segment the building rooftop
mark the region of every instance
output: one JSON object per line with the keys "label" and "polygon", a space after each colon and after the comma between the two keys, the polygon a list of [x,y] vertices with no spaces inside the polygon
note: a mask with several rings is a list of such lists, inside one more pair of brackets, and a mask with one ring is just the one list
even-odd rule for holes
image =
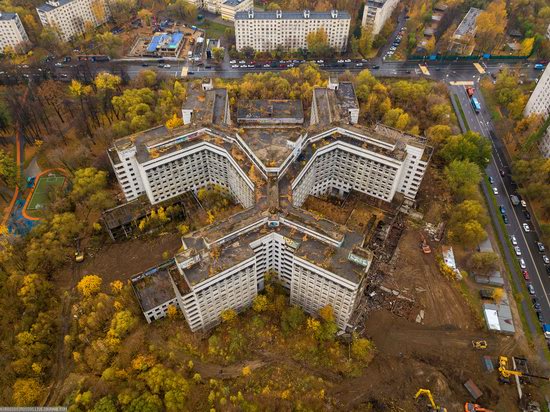
{"label": "building rooftop", "polygon": [[467,35],[472,36],[475,34],[476,28],[476,23],[477,17],[481,14],[483,10],[477,8],[471,7],[455,31],[452,37],[457,37],[459,38]]}
{"label": "building rooftop", "polygon": [[57,8],[65,5],[70,3],[75,0],[51,0],[53,1],[48,1],[45,3],[37,7],[37,10],[44,12],[48,12]]}
{"label": "building rooftop", "polygon": [[285,119],[294,123],[303,123],[304,119],[304,114],[301,100],[239,100],[237,104],[237,122],[245,122],[277,123]]}
{"label": "building rooftop", "polygon": [[239,135],[266,167],[278,167],[292,152],[292,144],[302,136],[306,134],[306,130],[301,127],[271,127],[245,127],[239,131]]}
{"label": "building rooftop", "polygon": [[16,18],[17,14],[15,13],[4,12],[0,11],[0,21],[7,21],[12,20]]}
{"label": "building rooftop", "polygon": [[321,12],[305,10],[303,11],[282,11],[264,11],[260,12],[252,11],[243,11],[235,13],[235,20],[247,20],[251,19],[262,20],[275,20],[279,19],[294,20],[317,19],[351,19],[351,17],[347,11],[332,10],[332,11]]}
{"label": "building rooftop", "polygon": [[152,38],[147,48],[147,52],[154,52],[160,49],[170,49],[175,51],[178,47],[183,38],[183,33],[179,32],[174,33],[156,33]]}
{"label": "building rooftop", "polygon": [[242,3],[244,1],[242,0],[227,0],[223,2],[223,5],[234,7],[235,7]]}
{"label": "building rooftop", "polygon": [[176,293],[172,281],[170,273],[177,269],[172,262],[158,266],[135,276],[131,279],[132,285],[143,311],[146,312],[176,297]]}
{"label": "building rooftop", "polygon": [[187,97],[182,107],[183,110],[192,110],[192,118],[191,122],[195,124],[214,125],[220,125],[230,122],[226,117],[225,109],[228,104],[228,93],[226,88],[217,88],[205,91],[197,84],[191,84],[187,92]]}
{"label": "building rooftop", "polygon": [[324,125],[345,121],[349,122],[349,110],[359,110],[359,105],[353,84],[350,82],[342,82],[337,85],[336,89],[315,87],[313,96],[318,111],[319,124]]}

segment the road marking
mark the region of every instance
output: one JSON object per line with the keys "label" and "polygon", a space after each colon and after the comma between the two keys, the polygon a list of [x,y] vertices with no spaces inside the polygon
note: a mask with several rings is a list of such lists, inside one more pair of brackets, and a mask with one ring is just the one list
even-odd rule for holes
{"label": "road marking", "polygon": [[480,74],[485,74],[486,72],[484,68],[478,63],[473,63],[474,66]]}
{"label": "road marking", "polygon": [[422,73],[425,75],[429,76],[430,74],[429,70],[428,70],[427,66],[419,64],[419,67]]}

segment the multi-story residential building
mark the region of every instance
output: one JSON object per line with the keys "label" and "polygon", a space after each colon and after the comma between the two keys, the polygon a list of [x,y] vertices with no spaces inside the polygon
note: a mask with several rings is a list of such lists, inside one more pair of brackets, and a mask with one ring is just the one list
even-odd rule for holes
{"label": "multi-story residential building", "polygon": [[257,51],[267,51],[274,50],[280,47],[284,50],[289,51],[307,48],[307,34],[323,29],[326,33],[329,45],[339,52],[345,51],[350,28],[351,16],[345,11],[316,12],[307,10],[294,12],[280,11],[257,12],[253,10],[235,13],[235,22],[236,47],[239,52],[248,46]]}
{"label": "multi-story residential building", "polygon": [[393,11],[399,2],[401,0],[368,0],[365,4],[363,13],[362,26],[370,30],[373,35],[378,34],[388,19],[390,18]]}
{"label": "multi-story residential building", "polygon": [[[290,302],[315,315],[326,304],[333,308],[337,324],[342,329],[348,328],[354,311],[362,297],[368,271],[374,260],[363,232],[322,219],[300,208],[308,196],[336,196],[344,199],[351,191],[362,193],[371,202],[400,210],[413,203],[431,154],[423,139],[384,126],[368,129],[355,125],[359,116],[355,93],[350,83],[337,83],[331,80],[327,89],[319,88],[314,94],[315,113],[311,114],[314,124],[305,125],[302,104],[295,101],[274,101],[281,105],[270,110],[273,101],[250,101],[237,103],[237,127],[218,121],[207,125],[193,112],[187,125],[171,131],[161,127],[115,141],[109,155],[116,175],[127,199],[146,196],[153,204],[187,193],[196,193],[199,188],[214,184],[224,187],[245,209],[216,224],[204,227],[182,237],[182,250],[169,262],[133,277],[132,283],[147,322],[166,316],[170,304],[179,307],[193,331],[208,329],[219,323],[223,311],[229,309],[242,310],[250,306],[255,298],[264,288],[268,271],[289,292]],[[216,92],[211,83],[204,83],[200,101]],[[252,165],[258,169],[253,183],[245,173]],[[218,111],[226,113],[225,100],[219,99]],[[326,123],[328,110],[333,123]],[[208,115],[208,119],[221,118]]]}
{"label": "multi-story residential building", "polygon": [[451,38],[449,46],[449,50],[460,54],[465,54],[470,53],[475,45],[475,36],[477,29],[477,19],[483,10],[477,8],[471,7],[457,27]]}
{"label": "multi-story residential building", "polygon": [[[527,116],[534,114],[540,115],[546,120],[550,114],[550,72],[549,65],[547,65],[535,88],[528,101],[524,110],[524,115]],[[550,158],[550,126],[545,132],[539,143],[539,149],[544,157]]]}
{"label": "multi-story residential building", "polygon": [[38,17],[44,27],[51,27],[56,30],[60,38],[64,41],[68,41],[75,36],[85,33],[86,24],[91,24],[94,28],[106,22],[110,16],[110,10],[106,0],[50,0],[37,8]]}
{"label": "multi-story residential building", "polygon": [[29,39],[27,34],[17,13],[8,13],[0,11],[0,54],[7,48],[10,48],[17,52],[23,51],[26,43],[29,43]]}
{"label": "multi-story residential building", "polygon": [[248,10],[254,8],[254,4],[253,0],[227,0],[221,3],[219,14],[220,12],[222,19],[231,21],[235,21],[235,13]]}

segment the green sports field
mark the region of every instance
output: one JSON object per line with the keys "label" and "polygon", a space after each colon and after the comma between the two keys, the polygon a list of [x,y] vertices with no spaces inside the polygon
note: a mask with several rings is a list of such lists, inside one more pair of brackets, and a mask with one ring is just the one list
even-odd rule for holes
{"label": "green sports field", "polygon": [[36,185],[31,198],[27,206],[27,211],[31,212],[34,211],[44,209],[49,201],[49,194],[53,188],[62,187],[65,182],[65,177],[58,175],[54,175],[52,176],[44,176],[40,177]]}

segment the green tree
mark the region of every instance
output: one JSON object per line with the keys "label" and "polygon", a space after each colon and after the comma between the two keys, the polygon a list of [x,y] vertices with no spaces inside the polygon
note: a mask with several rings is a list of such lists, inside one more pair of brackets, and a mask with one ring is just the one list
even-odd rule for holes
{"label": "green tree", "polygon": [[365,338],[361,338],[354,334],[352,338],[351,353],[353,358],[360,361],[364,364],[370,363],[374,356],[375,348],[374,344],[369,340]]}
{"label": "green tree", "polygon": [[363,26],[361,29],[361,35],[358,41],[358,50],[361,55],[365,58],[368,58],[372,48],[373,38],[371,31],[367,29]]}
{"label": "green tree", "polygon": [[6,185],[10,187],[14,187],[17,183],[17,165],[15,161],[12,156],[5,152],[4,150],[0,149],[0,178],[4,181]]}
{"label": "green tree", "polygon": [[428,138],[430,143],[434,145],[434,146],[438,146],[445,142],[445,141],[451,134],[451,130],[450,126],[446,125],[434,125],[426,130],[426,135]]}
{"label": "green tree", "polygon": [[114,401],[109,396],[105,396],[95,403],[94,407],[91,412],[117,412],[118,410]]}
{"label": "green tree", "polygon": [[440,157],[448,164],[454,160],[468,160],[477,164],[481,169],[485,169],[491,157],[491,144],[486,138],[477,133],[469,131],[461,135],[450,136],[442,147],[439,153]]}
{"label": "green tree", "polygon": [[310,53],[315,56],[323,57],[331,55],[333,51],[328,42],[328,36],[323,27],[318,30],[311,32],[306,36],[307,48]]}
{"label": "green tree", "polygon": [[300,307],[296,306],[291,306],[284,311],[281,316],[281,325],[282,331],[286,334],[293,333],[302,328],[304,324],[306,319],[306,315]]}
{"label": "green tree", "polygon": [[472,247],[476,245],[487,237],[484,227],[488,222],[488,218],[485,210],[481,203],[475,200],[466,200],[453,208],[449,223],[449,237],[454,241],[462,243],[465,247]]}
{"label": "green tree", "polygon": [[467,199],[475,198],[477,194],[477,189],[478,185],[481,180],[481,172],[478,165],[468,160],[453,160],[450,164],[445,167],[444,172],[445,177],[451,191],[456,200],[461,201]]}
{"label": "green tree", "polygon": [[97,33],[95,36],[95,42],[98,48],[98,51],[111,57],[118,57],[121,51],[121,48],[123,43],[121,37],[112,33],[109,31],[102,33]]}
{"label": "green tree", "polygon": [[220,47],[221,48],[213,48],[212,51],[213,58],[218,62],[220,62],[223,60],[225,53],[225,49]]}
{"label": "green tree", "polygon": [[476,252],[471,256],[469,264],[470,269],[475,273],[482,274],[488,274],[498,269],[499,267],[499,258],[497,254],[493,252]]}

